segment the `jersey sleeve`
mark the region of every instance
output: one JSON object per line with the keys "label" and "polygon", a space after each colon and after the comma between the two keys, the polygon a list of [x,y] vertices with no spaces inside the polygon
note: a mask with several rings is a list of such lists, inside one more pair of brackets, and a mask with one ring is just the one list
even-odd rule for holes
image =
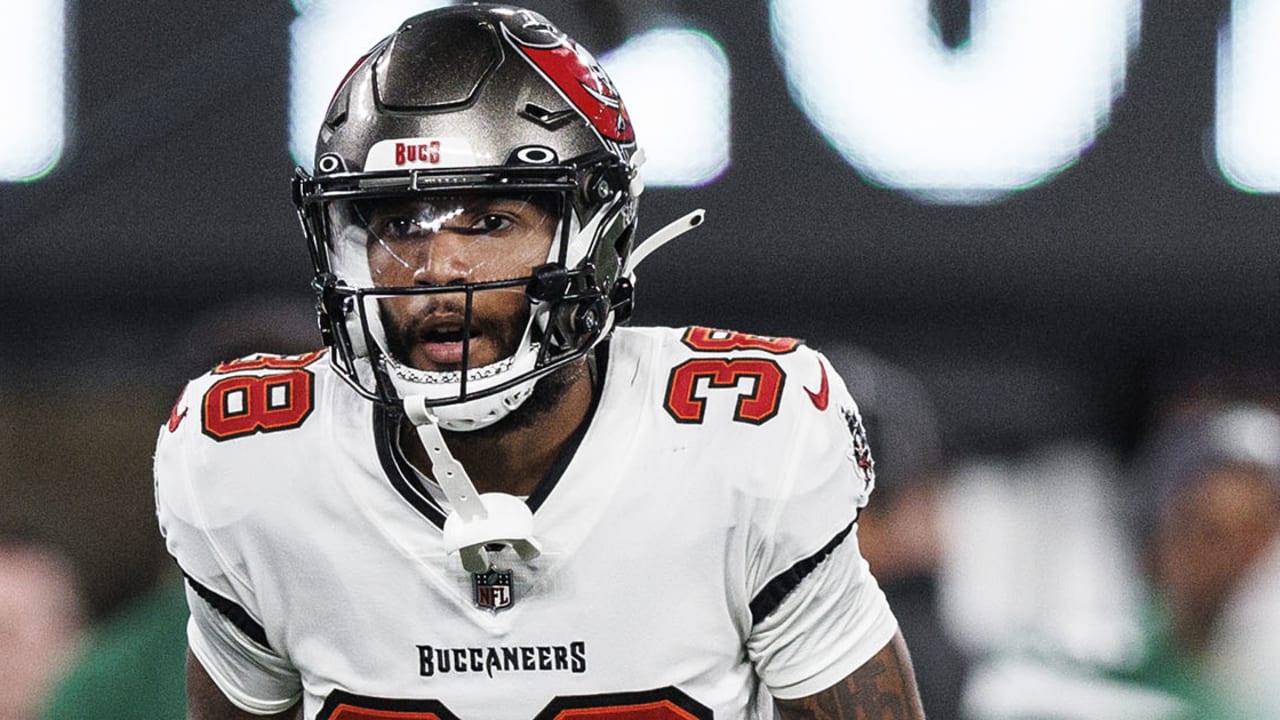
{"label": "jersey sleeve", "polygon": [[187,628],[189,648],[213,681],[234,705],[250,713],[264,715],[282,712],[301,699],[302,689],[299,677],[286,660],[252,637],[242,627],[204,598],[195,585],[188,583],[187,598],[191,614]]}
{"label": "jersey sleeve", "polygon": [[168,550],[185,575],[190,616],[187,628],[189,648],[230,702],[248,712],[266,715],[286,709],[300,698],[302,683],[286,657],[272,647],[263,628],[254,590],[231,542],[219,542],[219,536],[232,537],[245,512],[234,493],[221,492],[224,470],[211,456],[214,443],[200,432],[199,401],[202,380],[193,381],[180,397],[167,424],[160,428],[154,467],[157,519]]}
{"label": "jersey sleeve", "polygon": [[753,584],[750,607],[752,624],[746,647],[761,679],[776,698],[800,698],[828,688],[861,666],[892,639],[898,624],[858,548],[856,519],[874,488],[874,467],[860,413],[841,379],[821,354],[803,349],[791,371],[807,382],[785,401],[802,408],[791,430],[781,484],[774,501],[762,504],[756,523],[761,529],[747,575]]}

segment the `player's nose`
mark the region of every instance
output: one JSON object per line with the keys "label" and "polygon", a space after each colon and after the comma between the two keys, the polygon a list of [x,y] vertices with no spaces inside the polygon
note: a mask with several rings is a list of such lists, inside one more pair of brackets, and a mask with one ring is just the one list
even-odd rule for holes
{"label": "player's nose", "polygon": [[420,244],[412,261],[414,265],[413,282],[418,285],[429,286],[441,286],[466,282],[474,275],[477,268],[474,259],[468,251],[471,239],[450,233],[437,233],[428,241]]}

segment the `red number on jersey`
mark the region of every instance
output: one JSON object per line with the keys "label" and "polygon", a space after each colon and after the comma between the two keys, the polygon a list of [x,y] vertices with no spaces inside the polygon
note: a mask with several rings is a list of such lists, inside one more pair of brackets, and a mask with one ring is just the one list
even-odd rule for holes
{"label": "red number on jersey", "polygon": [[218,381],[205,393],[202,404],[203,433],[220,441],[256,433],[290,429],[301,425],[311,412],[313,404],[313,374],[300,368],[286,372],[260,376],[244,375],[228,377]]}
{"label": "red number on jersey", "polygon": [[306,367],[321,357],[327,351],[323,349],[300,355],[289,356],[271,355],[262,355],[221,363],[212,371],[216,374],[222,374],[240,371],[266,369],[294,369]]}
{"label": "red number on jersey", "polygon": [[[533,720],[713,720],[712,711],[673,686],[661,690],[584,696],[562,696],[554,698]],[[329,696],[316,720],[458,720],[456,716],[439,701],[374,698],[350,694],[339,690]]]}
{"label": "red number on jersey", "polygon": [[390,711],[367,709],[354,707],[347,705],[339,705],[329,717],[333,720],[454,720],[454,716],[450,715],[444,718],[434,713]]}
{"label": "red number on jersey", "polygon": [[710,718],[710,715],[698,715],[682,707],[671,700],[661,700],[651,702],[575,708],[560,710],[553,715],[549,713],[554,711],[554,704],[538,716],[534,720],[698,720],[702,717]]}
{"label": "red number on jersey", "polygon": [[750,391],[740,391],[734,417],[735,421],[761,425],[777,414],[786,375],[775,360],[760,358],[698,358],[686,361],[674,368],[670,374],[664,406],[668,413],[679,423],[702,423],[705,415],[705,398],[697,396],[699,380],[705,378],[711,388],[738,388],[744,380],[755,380]]}
{"label": "red number on jersey", "polygon": [[799,340],[788,338],[778,338],[703,327],[691,327],[685,332],[682,341],[686,346],[696,351],[715,352],[722,352],[734,350],[760,350],[773,354],[786,354],[796,349],[800,344]]}
{"label": "red number on jersey", "polygon": [[345,704],[336,707],[330,716],[326,716],[331,720],[456,720],[456,716],[449,714],[442,716],[432,712],[424,712],[370,709],[355,707]]}

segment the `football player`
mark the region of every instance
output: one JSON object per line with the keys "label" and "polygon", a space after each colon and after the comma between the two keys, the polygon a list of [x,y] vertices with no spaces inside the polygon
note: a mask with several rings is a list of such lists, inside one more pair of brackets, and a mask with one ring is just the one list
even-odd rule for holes
{"label": "football player", "polygon": [[699,210],[635,242],[640,155],[626,106],[593,57],[537,13],[495,5],[465,5],[413,16],[354,65],[332,99],[320,131],[313,173],[298,171],[293,193],[311,255],[324,350],[300,356],[255,355],[223,364],[188,386],[160,434],[156,463],[158,515],[169,548],[186,575],[190,609],[188,674],[190,718],[260,717],[377,720],[632,718],[651,720],[770,717],[775,700],[784,718],[922,717],[909,659],[896,622],[857,547],[855,522],[875,482],[859,411],[825,358],[796,341],[717,330],[619,327],[630,313],[635,268],[646,253],[702,221]]}

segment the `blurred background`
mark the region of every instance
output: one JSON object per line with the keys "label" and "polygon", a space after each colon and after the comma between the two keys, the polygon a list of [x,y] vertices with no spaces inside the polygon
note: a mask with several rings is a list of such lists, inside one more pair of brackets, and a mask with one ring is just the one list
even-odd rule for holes
{"label": "blurred background", "polygon": [[[1280,598],[1280,321],[1280,132],[1280,0],[750,0],[726,4],[678,0],[528,1],[600,58],[626,99],[647,157],[641,235],[698,206],[708,209],[708,224],[652,256],[640,269],[635,324],[699,324],[808,339],[845,375],[869,418],[881,485],[862,523],[864,549],[894,602],[914,651],[930,718],[1280,717]],[[294,164],[308,164],[319,115],[348,64],[409,14],[445,3],[420,0],[227,0],[215,2],[28,0],[0,5],[0,74],[7,92],[0,131],[0,402],[0,574],[0,648],[0,666],[39,668],[15,640],[40,616],[49,658],[0,718],[33,718],[50,702],[43,688],[63,677],[60,717],[78,717],[74,697],[101,696],[102,667],[137,667],[156,642],[181,663],[181,616],[166,611],[175,581],[153,521],[150,466],[155,434],[186,379],[249,351],[298,352],[319,346],[308,286],[310,267],[288,194]],[[144,710],[130,701],[180,691],[180,680],[137,680],[113,718],[181,717],[162,696]]]}

